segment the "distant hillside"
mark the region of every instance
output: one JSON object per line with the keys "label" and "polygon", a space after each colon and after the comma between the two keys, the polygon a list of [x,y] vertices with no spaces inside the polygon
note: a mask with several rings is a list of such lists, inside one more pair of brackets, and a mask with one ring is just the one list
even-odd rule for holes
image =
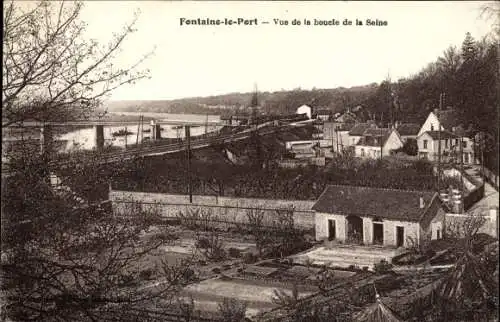
{"label": "distant hillside", "polygon": [[[291,113],[295,112],[296,108],[303,104],[307,104],[313,107],[335,111],[340,111],[349,106],[363,105],[376,90],[378,86],[376,83],[368,85],[348,88],[322,89],[304,90],[300,89],[296,89],[288,91],[266,92],[259,92],[258,95],[259,104],[264,112],[272,114]],[[198,97],[170,100],[132,101],[111,101],[105,104],[109,111],[146,112],[181,113],[192,113],[215,114],[225,115],[247,110],[253,94],[251,91],[247,93],[232,93],[221,95],[205,97]]]}

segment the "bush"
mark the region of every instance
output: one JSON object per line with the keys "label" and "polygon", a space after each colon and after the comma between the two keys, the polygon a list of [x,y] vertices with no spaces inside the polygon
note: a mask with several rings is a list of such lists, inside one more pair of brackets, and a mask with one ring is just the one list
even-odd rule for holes
{"label": "bush", "polygon": [[241,256],[241,250],[236,248],[229,248],[228,251],[228,255],[233,258],[240,258]]}
{"label": "bush", "polygon": [[202,249],[206,249],[210,247],[210,241],[206,238],[200,237],[196,242],[195,246],[198,248]]}
{"label": "bush", "polygon": [[362,269],[364,271],[368,271],[369,267],[367,266],[363,266]]}
{"label": "bush", "polygon": [[212,272],[216,274],[220,274],[221,273],[221,269],[218,267],[216,267],[212,269]]}
{"label": "bush", "polygon": [[243,259],[244,263],[249,264],[251,264],[257,262],[258,258],[254,254],[250,252],[246,252],[245,254],[244,252]]}
{"label": "bush", "polygon": [[387,262],[388,261],[384,259],[379,262],[380,263],[375,264],[374,268],[376,273],[379,274],[384,274],[390,271],[391,270],[393,265]]}
{"label": "bush", "polygon": [[153,274],[154,273],[152,269],[144,269],[146,270],[142,270],[139,274],[140,279],[145,280],[150,280],[152,278]]}
{"label": "bush", "polygon": [[184,280],[189,281],[190,281],[195,278],[195,273],[193,269],[189,268],[188,268],[183,272],[183,276]]}

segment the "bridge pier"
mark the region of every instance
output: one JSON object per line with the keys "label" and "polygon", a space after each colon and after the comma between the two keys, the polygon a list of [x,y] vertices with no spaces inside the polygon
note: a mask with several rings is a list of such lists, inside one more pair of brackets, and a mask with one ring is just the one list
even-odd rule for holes
{"label": "bridge pier", "polygon": [[156,140],[161,139],[161,128],[160,124],[156,124],[155,120],[152,120],[151,123],[151,140]]}
{"label": "bridge pier", "polygon": [[102,151],[104,148],[104,141],[105,143],[104,136],[104,126],[102,125],[96,125],[94,126],[95,130],[95,142],[96,150],[98,151]]}
{"label": "bridge pier", "polygon": [[40,151],[42,155],[51,153],[53,149],[53,137],[52,126],[50,125],[44,124],[40,129],[40,146],[41,150]]}

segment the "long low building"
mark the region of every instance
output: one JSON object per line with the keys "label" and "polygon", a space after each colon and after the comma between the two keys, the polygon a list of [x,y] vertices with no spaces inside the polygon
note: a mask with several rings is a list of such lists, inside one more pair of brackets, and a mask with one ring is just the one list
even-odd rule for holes
{"label": "long low building", "polygon": [[425,240],[442,239],[445,212],[441,205],[437,192],[421,191],[411,191],[353,186],[340,186],[332,185],[327,187],[312,208],[315,212],[315,228],[317,240],[335,240],[352,243],[377,244],[386,246],[405,247],[418,244]]}

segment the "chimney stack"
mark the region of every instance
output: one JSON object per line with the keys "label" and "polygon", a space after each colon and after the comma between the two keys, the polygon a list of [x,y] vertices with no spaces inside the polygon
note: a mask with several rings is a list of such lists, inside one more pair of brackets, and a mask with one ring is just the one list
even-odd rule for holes
{"label": "chimney stack", "polygon": [[419,199],[419,203],[420,209],[424,209],[425,205],[425,203],[423,197],[420,197]]}

